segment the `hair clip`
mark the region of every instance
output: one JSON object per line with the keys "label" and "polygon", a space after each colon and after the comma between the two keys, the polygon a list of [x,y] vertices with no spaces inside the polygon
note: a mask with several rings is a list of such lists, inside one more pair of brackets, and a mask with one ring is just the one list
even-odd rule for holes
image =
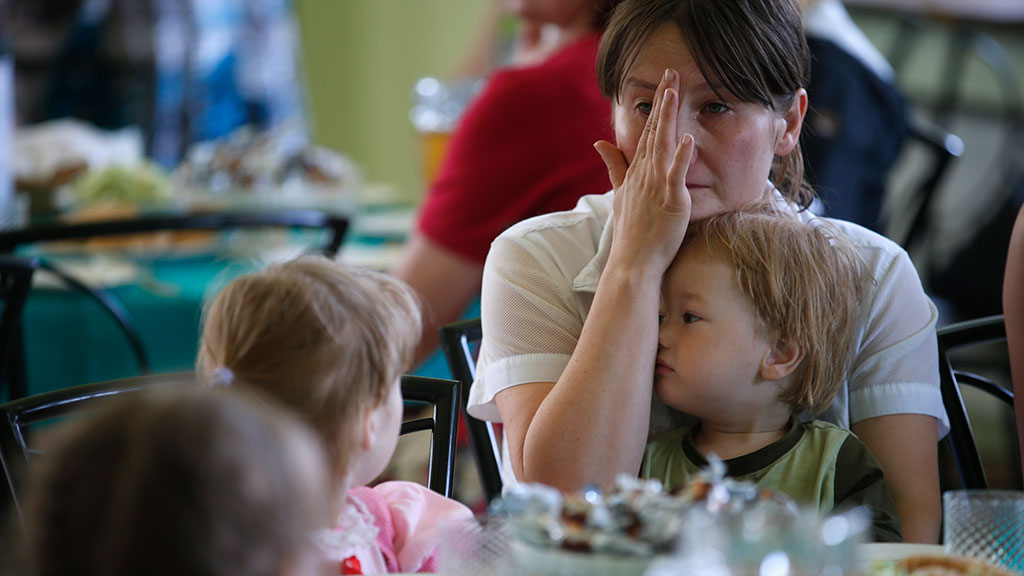
{"label": "hair clip", "polygon": [[211,373],[212,386],[227,386],[231,385],[234,379],[234,375],[232,371],[225,366],[220,366],[213,369]]}

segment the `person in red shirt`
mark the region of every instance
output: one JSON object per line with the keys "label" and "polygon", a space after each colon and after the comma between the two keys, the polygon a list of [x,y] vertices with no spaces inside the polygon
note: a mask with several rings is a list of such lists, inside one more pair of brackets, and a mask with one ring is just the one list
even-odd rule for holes
{"label": "person in red shirt", "polygon": [[541,51],[531,50],[528,62],[495,70],[456,126],[443,160],[421,206],[416,227],[394,274],[411,285],[424,301],[424,325],[416,360],[421,361],[438,346],[437,327],[456,320],[479,290],[485,258],[492,240],[508,226],[531,216],[572,208],[580,196],[606,192],[610,187],[607,171],[592,142],[613,137],[610,101],[602,95],[596,81],[595,59],[603,25],[616,0],[519,0],[509,7],[528,30],[544,29]]}

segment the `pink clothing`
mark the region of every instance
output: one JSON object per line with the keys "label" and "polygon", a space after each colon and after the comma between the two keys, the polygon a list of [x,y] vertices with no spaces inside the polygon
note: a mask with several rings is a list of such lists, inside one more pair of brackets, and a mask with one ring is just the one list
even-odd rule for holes
{"label": "pink clothing", "polygon": [[347,495],[346,504],[333,528],[323,530],[316,535],[317,544],[330,562],[339,562],[339,574],[372,574],[406,572],[437,572],[440,540],[446,526],[464,522],[468,527],[473,521],[473,513],[461,503],[444,497],[414,482],[394,481],[371,487],[354,487]]}
{"label": "pink clothing", "polygon": [[448,145],[438,175],[431,184],[420,210],[417,228],[427,239],[470,261],[483,264],[492,241],[507,227],[531,216],[570,209],[582,195],[603,193],[610,188],[607,169],[592,144],[599,139],[614,141],[610,101],[602,95],[596,79],[595,60],[601,35],[592,33],[561,49],[537,66],[503,69],[495,72],[461,118]]}

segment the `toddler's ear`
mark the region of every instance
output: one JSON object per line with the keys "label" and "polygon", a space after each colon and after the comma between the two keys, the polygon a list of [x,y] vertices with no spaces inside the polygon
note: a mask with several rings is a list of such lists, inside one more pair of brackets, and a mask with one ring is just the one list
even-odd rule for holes
{"label": "toddler's ear", "polygon": [[364,451],[371,451],[376,442],[376,420],[373,416],[375,411],[371,405],[363,409],[360,445]]}
{"label": "toddler's ear", "polygon": [[803,346],[794,341],[778,338],[773,346],[765,356],[762,362],[760,372],[763,379],[770,381],[776,381],[786,377],[796,370],[804,358],[805,350]]}

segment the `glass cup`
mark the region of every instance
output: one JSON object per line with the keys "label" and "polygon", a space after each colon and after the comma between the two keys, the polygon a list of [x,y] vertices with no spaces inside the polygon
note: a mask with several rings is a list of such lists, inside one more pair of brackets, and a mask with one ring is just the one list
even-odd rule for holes
{"label": "glass cup", "polygon": [[944,547],[947,554],[968,556],[1024,573],[1024,492],[995,490],[953,490],[943,493],[944,531]]}

